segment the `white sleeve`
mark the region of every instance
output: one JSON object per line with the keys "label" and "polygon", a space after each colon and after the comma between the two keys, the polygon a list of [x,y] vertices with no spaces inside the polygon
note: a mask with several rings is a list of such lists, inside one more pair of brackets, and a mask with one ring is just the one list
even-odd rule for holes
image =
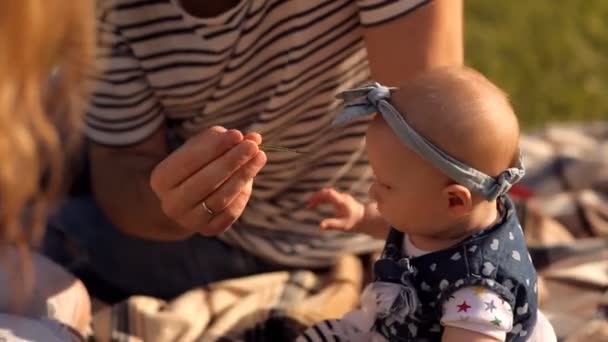
{"label": "white sleeve", "polygon": [[444,302],[441,320],[442,325],[474,331],[502,341],[506,340],[506,334],[512,329],[513,319],[512,307],[495,292],[483,287],[465,287],[454,292],[450,298]]}
{"label": "white sleeve", "polygon": [[371,332],[362,332],[358,327],[348,320],[338,319],[332,319],[319,322],[306,330],[296,339],[296,342],[311,342],[340,341],[344,340],[345,341],[359,342],[370,341]]}

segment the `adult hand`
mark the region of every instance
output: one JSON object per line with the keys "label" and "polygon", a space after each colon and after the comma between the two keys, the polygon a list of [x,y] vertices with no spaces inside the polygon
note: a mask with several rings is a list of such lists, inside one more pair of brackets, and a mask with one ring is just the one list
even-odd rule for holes
{"label": "adult hand", "polygon": [[150,178],[151,187],[160,200],[162,209],[167,216],[188,230],[206,235],[215,235],[224,231],[241,216],[251,195],[253,180],[266,162],[266,155],[258,147],[262,140],[261,136],[256,133],[244,135],[236,130],[227,130],[221,127],[212,127],[189,140],[155,167]]}

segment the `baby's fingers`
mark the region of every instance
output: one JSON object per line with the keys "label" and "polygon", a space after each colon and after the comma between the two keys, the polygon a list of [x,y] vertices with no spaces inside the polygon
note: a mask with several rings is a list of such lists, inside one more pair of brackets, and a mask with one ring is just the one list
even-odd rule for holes
{"label": "baby's fingers", "polygon": [[349,220],[345,218],[344,219],[340,218],[329,218],[321,221],[320,226],[321,230],[335,230],[348,231],[352,229],[352,224],[349,224]]}
{"label": "baby's fingers", "polygon": [[340,205],[344,203],[343,196],[333,188],[327,188],[317,192],[312,195],[307,204],[307,208],[316,208],[319,204],[323,204],[327,203],[335,205]]}

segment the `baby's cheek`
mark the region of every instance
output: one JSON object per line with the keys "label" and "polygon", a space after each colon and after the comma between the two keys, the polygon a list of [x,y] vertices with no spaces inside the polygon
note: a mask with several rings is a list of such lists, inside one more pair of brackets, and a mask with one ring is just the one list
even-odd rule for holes
{"label": "baby's cheek", "polygon": [[404,232],[407,227],[412,225],[412,216],[408,214],[407,210],[402,205],[392,206],[384,205],[379,207],[379,211],[388,222],[399,230]]}
{"label": "baby's cheek", "polygon": [[428,208],[415,202],[408,201],[404,201],[391,208],[391,216],[395,226],[399,226],[403,229],[407,229],[410,233],[421,233],[418,227],[422,227],[426,226],[425,223],[428,212]]}

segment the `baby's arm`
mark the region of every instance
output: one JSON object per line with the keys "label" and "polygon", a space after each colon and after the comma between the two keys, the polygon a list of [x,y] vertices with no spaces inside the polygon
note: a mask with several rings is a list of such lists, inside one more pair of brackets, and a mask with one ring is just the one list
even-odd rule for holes
{"label": "baby's arm", "polygon": [[445,327],[442,337],[442,342],[459,342],[463,341],[480,342],[491,342],[502,341],[481,333],[466,329],[447,326],[449,327]]}
{"label": "baby's arm", "polygon": [[320,228],[326,230],[335,230],[350,231],[368,234],[375,238],[382,239],[386,238],[389,229],[389,225],[380,214],[375,203],[363,204],[347,193],[341,193],[332,188],[327,188],[313,194],[308,203],[310,209],[322,204],[329,204],[333,207],[334,213],[334,217],[328,218],[320,222]]}
{"label": "baby's arm", "polygon": [[444,331],[442,341],[473,341],[477,342],[494,341],[504,341],[508,332],[512,329],[513,321],[513,312],[511,306],[506,302],[495,292],[483,287],[465,287],[456,291],[444,302],[441,323],[444,327]]}

